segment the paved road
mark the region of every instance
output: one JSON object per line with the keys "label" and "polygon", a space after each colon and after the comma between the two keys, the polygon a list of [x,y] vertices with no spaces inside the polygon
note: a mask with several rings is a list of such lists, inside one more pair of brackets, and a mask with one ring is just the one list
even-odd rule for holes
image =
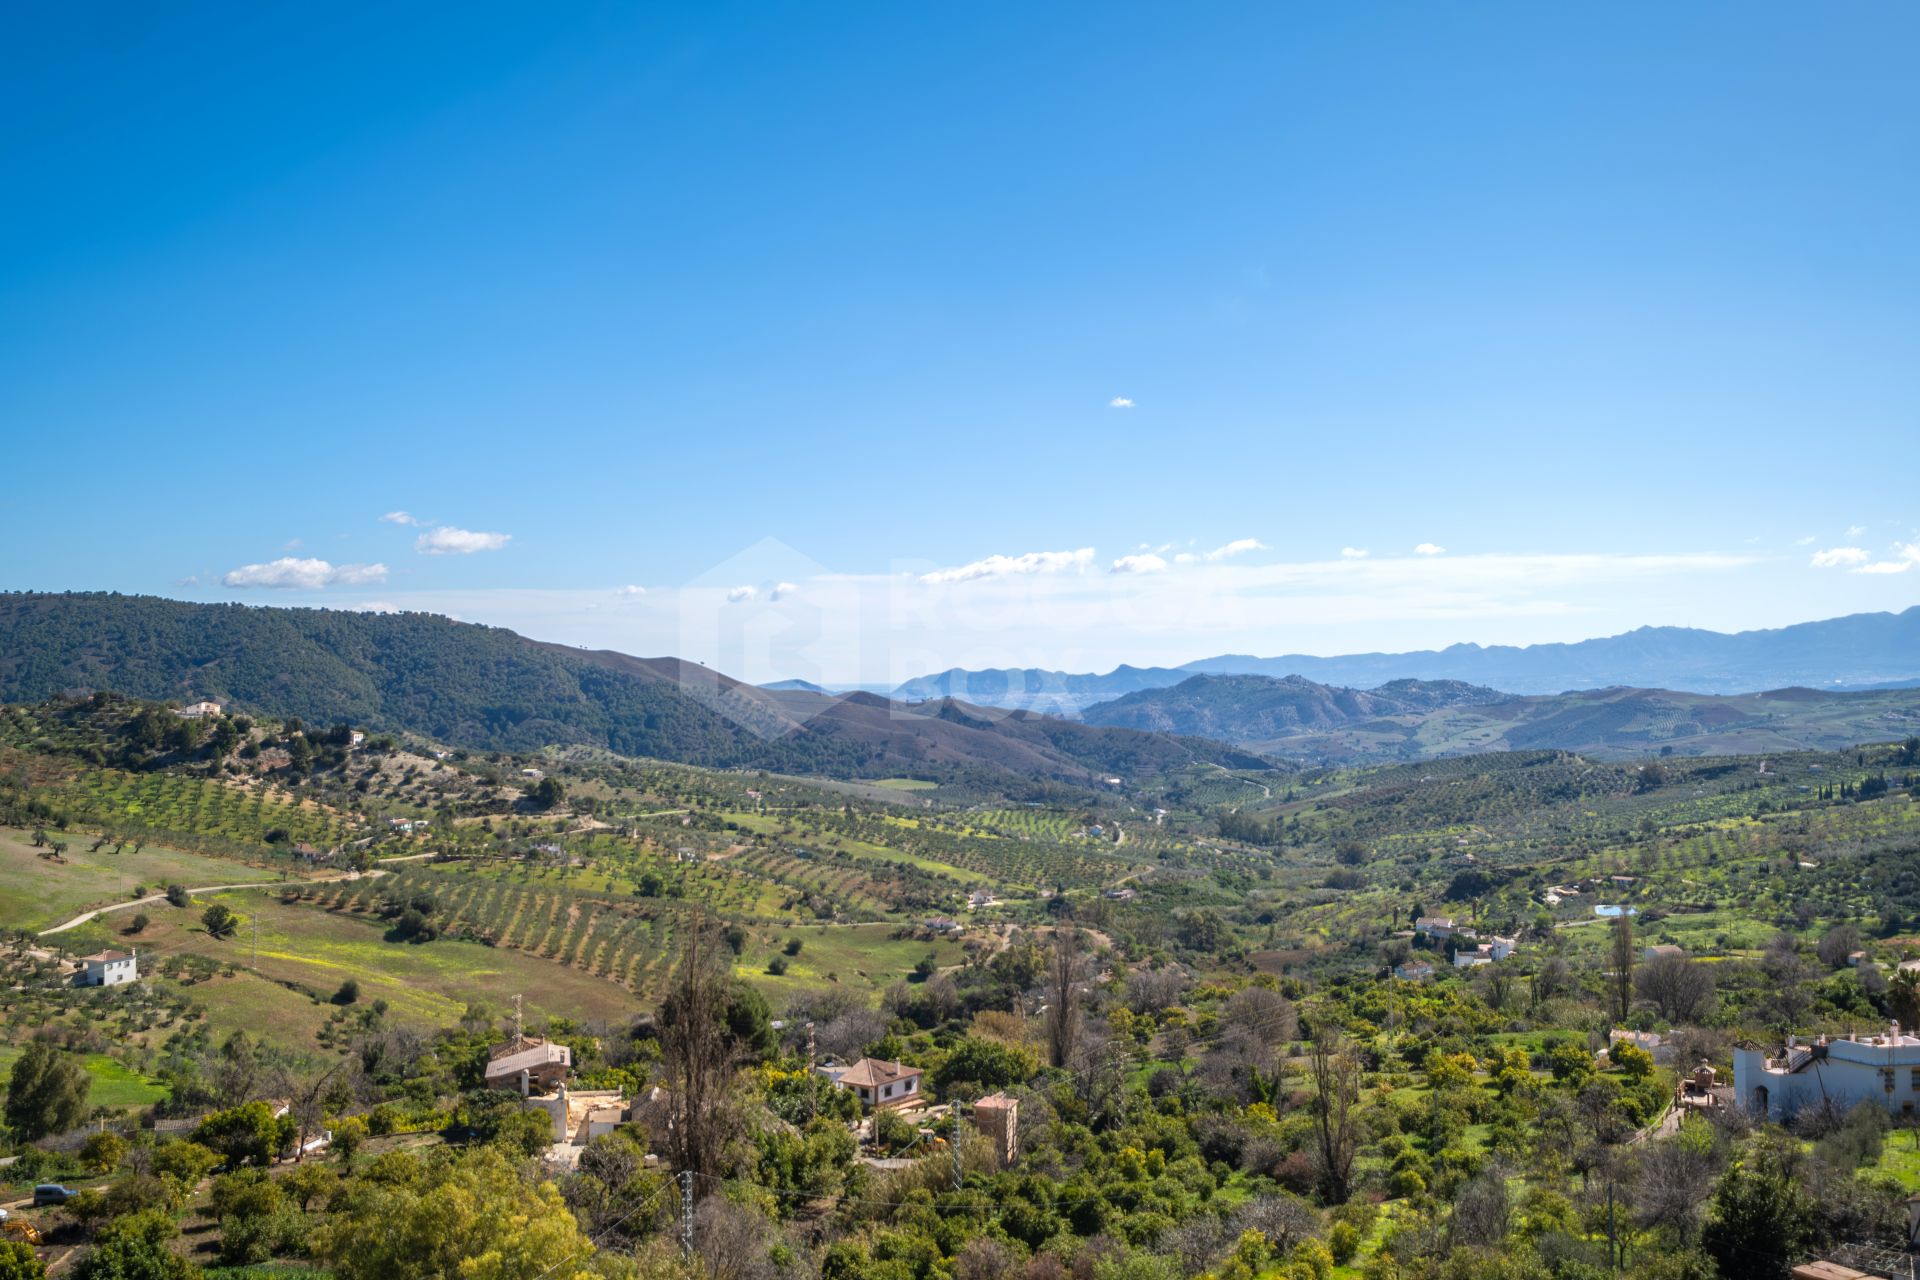
{"label": "paved road", "polygon": [[[189,894],[203,894],[254,889],[269,889],[292,885],[326,883],[357,879],[360,872],[341,872],[293,880],[273,880],[221,885],[189,887]],[[105,914],[166,902],[166,894],[163,892],[87,911],[63,923],[41,931],[37,936],[47,936],[71,930]],[[387,874],[374,869],[366,874],[372,876]]]}

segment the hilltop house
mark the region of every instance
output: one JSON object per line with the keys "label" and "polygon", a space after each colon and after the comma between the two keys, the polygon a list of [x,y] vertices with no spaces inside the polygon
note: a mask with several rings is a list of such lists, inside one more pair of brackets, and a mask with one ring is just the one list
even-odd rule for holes
{"label": "hilltop house", "polygon": [[1471,936],[1472,931],[1457,926],[1452,917],[1432,917],[1425,916],[1415,919],[1414,929],[1417,934],[1437,941],[1444,940],[1458,933]]}
{"label": "hilltop house", "polygon": [[1465,969],[1502,960],[1511,955],[1515,947],[1514,939],[1495,936],[1472,947],[1462,946],[1456,949],[1453,959],[1454,967]]}
{"label": "hilltop house", "polygon": [[1609,1030],[1608,1041],[1608,1052],[1615,1044],[1628,1043],[1646,1052],[1660,1065],[1671,1065],[1675,1057],[1675,1051],[1660,1033],[1649,1031],[1642,1032],[1615,1027]]}
{"label": "hilltop house", "polygon": [[970,893],[967,904],[969,910],[976,910],[995,906],[998,902],[990,890],[980,889]]}
{"label": "hilltop house", "polygon": [[572,1064],[569,1046],[552,1043],[538,1036],[518,1036],[513,1040],[493,1048],[484,1075],[486,1088],[516,1091],[527,1098],[537,1085],[542,1091],[562,1086]]}
{"label": "hilltop house", "polygon": [[1920,1101],[1920,1037],[1904,1034],[1896,1021],[1882,1034],[1830,1038],[1824,1035],[1807,1044],[1790,1035],[1778,1057],[1751,1043],[1736,1047],[1734,1055],[1735,1097],[1756,1118],[1785,1121],[1805,1107],[1831,1105],[1843,1111],[1861,1102],[1871,1102],[1896,1115],[1912,1115]]}
{"label": "hilltop house", "polygon": [[137,954],[108,951],[82,957],[81,986],[108,986],[129,984],[138,981]]}
{"label": "hilltop house", "polygon": [[184,718],[193,719],[206,718],[221,715],[223,709],[222,704],[210,701],[201,701],[178,708],[177,714]]}
{"label": "hilltop house", "polygon": [[922,1069],[877,1059],[864,1058],[849,1067],[825,1066],[816,1069],[839,1087],[853,1090],[864,1105],[879,1108],[904,1108],[922,1104],[925,1100],[920,1088]]}
{"label": "hilltop house", "polygon": [[1400,980],[1414,982],[1426,982],[1433,978],[1435,971],[1433,965],[1427,961],[1410,959],[1393,967],[1393,976]]}

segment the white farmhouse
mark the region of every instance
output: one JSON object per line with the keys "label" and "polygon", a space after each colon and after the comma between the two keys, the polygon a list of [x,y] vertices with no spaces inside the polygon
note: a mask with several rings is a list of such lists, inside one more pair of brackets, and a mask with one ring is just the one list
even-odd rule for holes
{"label": "white farmhouse", "polygon": [[87,986],[108,986],[129,984],[138,981],[137,958],[136,953],[102,952],[82,958],[83,970],[81,984]]}
{"label": "white farmhouse", "polygon": [[1873,1102],[1898,1115],[1913,1114],[1920,1101],[1920,1037],[1904,1034],[1896,1021],[1884,1033],[1831,1039],[1825,1036],[1803,1044],[1791,1035],[1778,1057],[1757,1046],[1736,1047],[1734,1058],[1735,1090],[1738,1103],[1757,1118],[1785,1121],[1804,1108],[1830,1103],[1843,1111],[1860,1102]]}

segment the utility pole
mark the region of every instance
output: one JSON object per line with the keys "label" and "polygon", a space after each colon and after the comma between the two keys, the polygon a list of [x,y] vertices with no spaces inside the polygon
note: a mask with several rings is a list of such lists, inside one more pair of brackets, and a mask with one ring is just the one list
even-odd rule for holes
{"label": "utility pole", "polygon": [[694,1170],[686,1169],[680,1172],[681,1190],[681,1238],[683,1257],[691,1270],[693,1260],[693,1228],[694,1224],[693,1191]]}
{"label": "utility pole", "polygon": [[817,1119],[817,1086],[818,1074],[815,1068],[815,1023],[811,1020],[806,1023],[807,1037],[807,1066],[809,1085],[810,1120]]}
{"label": "utility pole", "polygon": [[954,1123],[953,1133],[949,1143],[952,1160],[952,1187],[957,1192],[962,1189],[963,1177],[960,1144],[964,1129],[964,1121],[959,1104],[955,1104],[951,1113]]}

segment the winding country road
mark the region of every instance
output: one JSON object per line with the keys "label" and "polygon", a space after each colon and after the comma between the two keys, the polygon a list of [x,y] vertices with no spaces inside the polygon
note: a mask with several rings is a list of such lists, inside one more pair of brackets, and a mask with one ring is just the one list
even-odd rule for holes
{"label": "winding country road", "polygon": [[[328,883],[359,879],[362,873],[349,871],[302,878],[297,880],[268,880],[231,884],[189,887],[187,892],[192,895],[255,889],[272,889],[288,885]],[[166,894],[162,892],[119,903],[112,904],[84,912],[62,923],[39,932],[36,936],[43,937],[64,932],[80,926],[103,915],[144,906],[155,905],[166,901]],[[434,856],[430,853],[383,860],[388,861],[408,861]],[[370,877],[388,874],[377,868],[364,873]]]}

